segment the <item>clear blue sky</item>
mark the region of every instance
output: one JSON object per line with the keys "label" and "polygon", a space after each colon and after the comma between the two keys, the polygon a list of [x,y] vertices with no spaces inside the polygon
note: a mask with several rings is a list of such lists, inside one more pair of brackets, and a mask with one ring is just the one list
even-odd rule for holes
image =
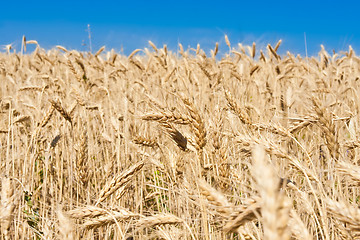
{"label": "clear blue sky", "polygon": [[0,46],[12,43],[18,50],[21,45],[21,39],[24,34],[28,40],[37,40],[42,47],[48,49],[57,45],[62,45],[71,49],[88,50],[88,46],[83,46],[83,42],[88,45],[87,24],[91,26],[93,52],[105,44],[108,50],[113,48],[126,54],[137,48],[150,47],[146,41],[150,40],[159,46],[166,44],[172,49],[176,49],[178,42],[182,43],[186,49],[188,46],[195,47],[198,42],[207,50],[214,47],[215,43],[219,41],[223,53],[226,48],[223,34],[227,34],[233,46],[237,43],[250,44],[254,41],[260,46],[264,46],[268,43],[275,44],[280,38],[284,41],[280,49],[283,53],[288,50],[305,56],[304,31],[306,34],[308,55],[316,55],[320,48],[320,44],[324,45],[329,52],[333,50],[339,51],[347,49],[350,44],[358,53],[360,49],[360,20],[359,16],[360,2],[356,1],[314,1],[305,0],[289,1],[194,1],[187,0],[175,1],[144,1],[140,0],[114,1],[102,0],[74,1],[2,1],[0,17]]}

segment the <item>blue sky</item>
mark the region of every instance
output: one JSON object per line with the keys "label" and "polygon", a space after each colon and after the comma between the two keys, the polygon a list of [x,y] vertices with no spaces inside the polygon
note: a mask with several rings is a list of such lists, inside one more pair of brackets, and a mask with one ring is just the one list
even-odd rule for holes
{"label": "blue sky", "polygon": [[87,24],[91,26],[93,52],[105,44],[108,51],[112,48],[120,52],[127,54],[137,48],[149,47],[148,40],[152,41],[159,47],[166,43],[170,49],[176,50],[178,42],[182,43],[185,48],[189,46],[195,48],[198,42],[206,50],[212,49],[216,42],[220,43],[222,52],[228,51],[224,41],[224,35],[227,34],[234,47],[237,43],[250,44],[254,41],[260,46],[264,46],[268,43],[274,44],[281,38],[283,43],[279,50],[284,53],[288,50],[305,56],[304,32],[306,34],[307,48],[309,55],[316,55],[322,43],[329,52],[333,50],[339,51],[348,49],[348,45],[352,45],[358,53],[360,49],[360,20],[359,16],[360,2],[354,1],[310,1],[306,0],[288,1],[194,1],[187,0],[175,1],[110,1],[106,0],[88,1],[6,1],[1,3],[2,10],[0,16],[0,46],[12,43],[16,48],[20,49],[22,35],[26,36],[27,40],[37,40],[42,48],[48,49],[58,45],[62,45],[70,49],[87,50],[89,45],[87,29]]}

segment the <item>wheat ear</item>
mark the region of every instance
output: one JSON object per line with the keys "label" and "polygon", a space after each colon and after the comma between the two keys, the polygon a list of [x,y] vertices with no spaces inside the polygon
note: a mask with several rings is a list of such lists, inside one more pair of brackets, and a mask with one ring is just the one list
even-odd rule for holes
{"label": "wheat ear", "polygon": [[156,46],[152,41],[148,41],[149,45],[153,48],[156,53],[158,52],[158,48]]}
{"label": "wheat ear", "polygon": [[360,167],[356,165],[342,161],[339,161],[338,164],[338,170],[343,173],[350,176],[352,179],[358,183],[360,182]]}
{"label": "wheat ear", "polygon": [[227,216],[229,216],[233,207],[233,205],[229,203],[225,196],[216,190],[206,182],[204,180],[200,179],[199,181],[198,179],[198,184],[201,191],[201,194],[205,196],[210,203],[215,206],[216,211]]}
{"label": "wheat ear", "polygon": [[256,52],[256,44],[257,43],[253,42],[252,47],[252,55],[251,53],[253,60],[255,58]]}
{"label": "wheat ear", "polygon": [[239,207],[236,208],[231,214],[228,218],[225,225],[224,224],[223,230],[226,232],[231,232],[235,233],[238,232],[239,227],[240,227],[247,223],[256,219],[261,216],[260,212],[261,208],[258,199],[251,199],[252,201],[250,204]]}
{"label": "wheat ear", "polygon": [[85,130],[83,130],[81,135],[79,143],[80,149],[78,153],[76,164],[77,175],[81,183],[82,183],[85,187],[90,177],[90,173],[89,170],[87,166],[88,161],[88,142],[87,131]]}
{"label": "wheat ear", "polygon": [[206,136],[207,134],[205,129],[205,125],[199,113],[199,112],[191,101],[187,99],[183,99],[184,104],[187,108],[192,120],[191,123],[193,129],[195,134],[196,146],[198,152],[202,151],[206,144]]}
{"label": "wheat ear", "polygon": [[102,215],[96,218],[94,218],[87,220],[83,223],[83,227],[86,229],[93,229],[117,223],[119,221],[124,221],[134,217],[139,217],[139,214],[136,214],[124,209],[121,209],[117,211],[109,211],[108,210],[107,215]]}
{"label": "wheat ear", "polygon": [[105,46],[102,46],[95,54],[94,56],[97,57],[105,50]]}
{"label": "wheat ear", "polygon": [[64,109],[59,100],[49,100],[49,101],[52,105],[61,115],[61,116],[72,124],[72,119],[69,113]]}
{"label": "wheat ear", "polygon": [[135,175],[141,170],[145,163],[144,161],[140,161],[132,166],[128,169],[124,171],[107,184],[102,190],[99,195],[96,205],[103,201],[112,194],[118,189],[125,184]]}
{"label": "wheat ear", "polygon": [[172,224],[181,223],[184,221],[174,215],[170,214],[157,214],[157,215],[146,217],[141,218],[135,225],[136,228],[146,228],[153,227],[159,225]]}
{"label": "wheat ear", "polygon": [[69,217],[77,219],[90,218],[94,218],[102,215],[106,215],[108,212],[108,211],[102,208],[94,206],[88,205],[90,206],[79,207],[75,209],[71,210],[68,211],[67,214]]}
{"label": "wheat ear", "polygon": [[189,124],[191,123],[191,119],[185,115],[174,112],[162,111],[164,112],[158,113],[152,113],[142,116],[141,115],[141,119],[149,121],[156,121],[161,123],[165,123],[169,122],[179,124],[185,124],[183,125]]}
{"label": "wheat ear", "polygon": [[133,56],[137,53],[143,50],[139,49],[136,49],[132,52],[131,53],[128,57],[129,60],[132,59]]}
{"label": "wheat ear", "polygon": [[248,115],[244,110],[239,107],[236,101],[232,95],[230,91],[225,89],[224,91],[225,93],[225,97],[228,103],[229,108],[238,116],[241,122],[250,126],[252,125],[252,123]]}
{"label": "wheat ear", "polygon": [[181,150],[185,151],[188,149],[187,146],[187,142],[188,142],[187,138],[182,135],[172,124],[168,123],[162,123],[161,125],[166,131],[172,139],[177,145]]}
{"label": "wheat ear", "polygon": [[277,176],[272,166],[267,162],[265,151],[263,147],[259,145],[256,145],[253,151],[253,166],[252,173],[255,178],[257,188],[260,194],[261,199],[260,203],[261,207],[262,222],[264,229],[264,239],[290,239],[290,232],[287,228],[289,219],[289,213],[290,209],[289,202],[283,192],[279,190],[278,185],[279,187],[280,180]]}
{"label": "wheat ear", "polygon": [[314,105],[314,109],[317,115],[318,115],[320,126],[323,130],[325,132],[325,136],[326,144],[330,152],[331,156],[335,159],[339,159],[339,149],[338,136],[335,125],[333,122],[330,112],[326,109],[320,106],[319,101],[316,97],[314,97],[311,99]]}
{"label": "wheat ear", "polygon": [[328,211],[333,215],[340,221],[346,224],[347,225],[345,225],[348,231],[350,231],[351,235],[355,236],[359,236],[360,234],[360,211],[358,207],[354,207],[342,201],[335,201],[331,199],[325,199]]}
{"label": "wheat ear", "polygon": [[69,240],[75,239],[74,238],[74,224],[69,218],[65,212],[64,214],[60,208],[57,211],[57,217],[59,221],[59,227],[60,239]]}
{"label": "wheat ear", "polygon": [[269,50],[274,56],[277,60],[280,60],[280,56],[277,54],[275,49],[269,44],[267,45],[269,46],[267,46]]}
{"label": "wheat ear", "polygon": [[55,108],[51,105],[50,107],[44,116],[40,123],[41,128],[42,127],[45,127],[51,118],[55,110]]}

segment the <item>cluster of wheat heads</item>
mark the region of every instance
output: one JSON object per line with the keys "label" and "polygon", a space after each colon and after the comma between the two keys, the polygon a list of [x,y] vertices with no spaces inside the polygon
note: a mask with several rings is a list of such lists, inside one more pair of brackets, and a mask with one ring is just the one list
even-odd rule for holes
{"label": "cluster of wheat heads", "polygon": [[[196,49],[184,49],[180,44],[178,53],[170,52],[165,45],[161,48],[150,42],[151,49],[136,50],[127,57],[102,48],[94,54],[68,50],[61,46],[46,52],[37,45],[35,52],[25,54],[12,52],[0,53],[0,233],[1,239],[294,239],[351,239],[360,237],[359,184],[360,180],[358,127],[359,123],[359,78],[360,60],[350,47],[348,52],[328,54],[323,48],[317,57],[303,59],[290,53],[280,57],[278,50],[280,43],[262,50],[252,46],[232,45],[226,36],[229,52],[220,59],[217,45],[208,57],[198,44]],[[24,52],[27,44],[38,44],[24,39]]]}

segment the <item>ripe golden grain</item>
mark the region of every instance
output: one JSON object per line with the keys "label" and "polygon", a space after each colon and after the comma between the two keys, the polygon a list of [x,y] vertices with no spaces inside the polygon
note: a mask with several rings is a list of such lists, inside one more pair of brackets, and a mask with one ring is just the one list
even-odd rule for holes
{"label": "ripe golden grain", "polygon": [[269,46],[267,46],[270,51],[274,56],[277,60],[280,60],[280,56],[277,54],[275,49],[269,44],[267,45]]}
{"label": "ripe golden grain", "polygon": [[105,50],[105,46],[102,46],[95,54],[94,56],[97,57]]}
{"label": "ripe golden grain", "polygon": [[130,59],[137,53],[141,51],[141,49],[135,49],[128,57],[128,59]]}
{"label": "ripe golden grain", "polygon": [[59,221],[59,234],[61,239],[68,240],[74,239],[74,224],[68,217],[66,213],[62,213],[64,212],[59,208],[57,211],[57,217]]}
{"label": "ripe golden grain", "polygon": [[135,175],[141,170],[145,163],[144,161],[140,161],[128,169],[124,171],[107,184],[106,185],[101,191],[98,198],[97,203],[98,204],[114,193],[115,191],[125,184]]}
{"label": "ripe golden grain", "polygon": [[227,35],[225,35],[225,40],[226,44],[229,48],[231,51],[231,45]]}
{"label": "ripe golden grain", "polygon": [[279,48],[282,42],[281,38],[277,43],[275,47],[274,46],[274,51],[277,52],[278,48]]}
{"label": "ripe golden grain", "polygon": [[127,210],[123,209],[116,211],[107,212],[107,215],[100,216],[96,218],[92,218],[84,222],[82,226],[86,229],[93,229],[110,225],[115,224],[119,221],[128,221],[132,218],[135,218],[139,216],[139,214],[135,214]]}
{"label": "ripe golden grain", "polygon": [[148,41],[149,45],[153,48],[155,52],[158,52],[158,48],[156,46],[152,41]]}
{"label": "ripe golden grain", "polygon": [[[74,238],[121,239],[128,237],[143,239],[151,237],[181,239],[227,239],[237,237],[241,239],[288,239],[290,234],[292,239],[356,239],[359,235],[357,200],[359,179],[359,103],[358,99],[360,59],[350,45],[346,52],[330,53],[322,46],[318,57],[303,58],[292,53],[281,55],[279,51],[280,41],[273,47],[235,45],[225,36],[224,44],[232,50],[222,55],[220,44],[216,44],[210,55],[198,45],[195,49],[179,44],[179,52],[174,52],[165,45],[160,49],[150,42],[151,50],[135,50],[128,57],[102,48],[94,55],[60,47],[47,51],[37,46],[32,54],[26,53],[28,45],[37,42],[22,40],[22,50],[17,54],[9,44],[0,55],[0,183],[0,239],[70,239]],[[58,211],[60,201],[64,210]]]}
{"label": "ripe golden grain", "polygon": [[72,123],[72,120],[70,114],[64,109],[59,100],[50,100],[48,101],[52,104],[53,108],[57,110],[61,115],[65,119],[71,123]]}
{"label": "ripe golden grain", "polygon": [[256,53],[256,44],[257,43],[253,42],[252,47],[252,55],[251,55],[254,60]]}
{"label": "ripe golden grain", "polygon": [[65,52],[66,54],[68,51],[65,47],[58,45],[55,47]]}
{"label": "ripe golden grain", "polygon": [[159,214],[153,216],[141,218],[136,224],[135,226],[139,228],[146,228],[155,226],[160,225],[171,224],[175,224],[183,222],[183,220],[171,214]]}

